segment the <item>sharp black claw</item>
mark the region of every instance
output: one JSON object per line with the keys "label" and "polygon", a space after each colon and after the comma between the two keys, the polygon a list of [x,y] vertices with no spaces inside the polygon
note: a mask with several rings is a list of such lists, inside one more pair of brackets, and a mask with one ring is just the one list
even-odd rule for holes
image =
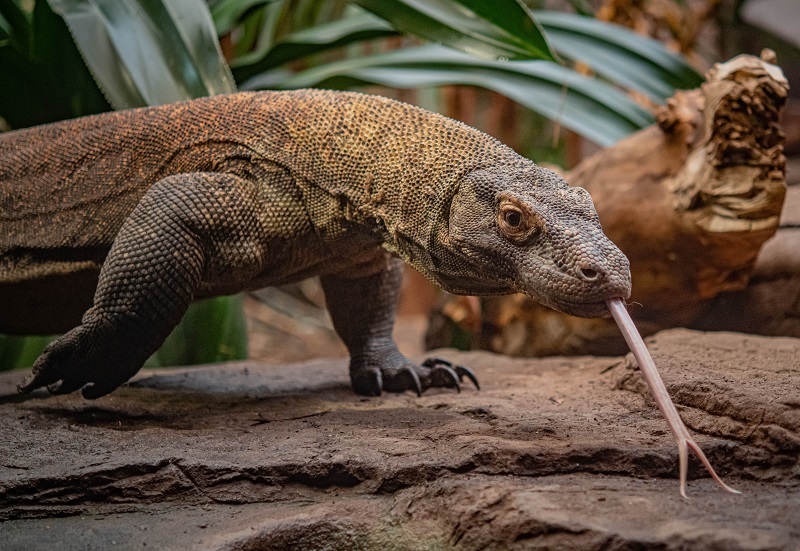
{"label": "sharp black claw", "polygon": [[57,385],[61,378],[60,374],[54,374],[37,370],[35,370],[27,376],[17,387],[18,392],[25,394],[44,386],[51,387],[49,386]]}
{"label": "sharp black claw", "polygon": [[463,377],[466,376],[473,383],[477,390],[480,390],[480,386],[476,376],[469,368],[463,366],[457,365],[455,368],[456,372],[459,376],[459,379],[463,381]]}
{"label": "sharp black claw", "polygon": [[458,381],[462,381],[465,376],[473,383],[476,389],[480,390],[480,386],[476,376],[472,370],[464,366],[456,365],[449,361],[439,358],[428,358],[421,364],[425,367],[434,368],[448,368],[457,375]]}
{"label": "sharp black claw", "polygon": [[442,385],[435,385],[438,386],[451,387],[456,389],[459,394],[461,390],[458,375],[451,367],[445,366],[437,366],[432,369],[431,373],[431,377],[435,377],[442,373],[446,379]]}
{"label": "sharp black claw", "polygon": [[49,392],[54,395],[68,394],[80,389],[86,385],[88,381],[77,379],[65,379],[60,382],[53,383],[47,386]]}
{"label": "sharp black claw", "polygon": [[59,381],[48,385],[46,387],[48,392],[53,395],[63,394],[61,390],[63,386],[63,382]]}
{"label": "sharp black claw", "polygon": [[409,367],[407,368],[410,373],[414,385],[414,389],[419,397],[423,396],[422,395],[422,385],[418,375],[415,370]]}
{"label": "sharp black claw", "polygon": [[368,370],[360,373],[352,379],[351,383],[354,390],[359,394],[367,396],[380,396],[383,388],[383,379],[380,370]]}
{"label": "sharp black claw", "polygon": [[22,394],[26,394],[30,393],[38,387],[35,384],[35,375],[29,375],[16,387],[18,392]]}
{"label": "sharp black claw", "polygon": [[117,388],[119,385],[114,383],[100,384],[99,382],[83,387],[82,392],[81,391],[83,398],[91,400],[99,398],[108,394]]}

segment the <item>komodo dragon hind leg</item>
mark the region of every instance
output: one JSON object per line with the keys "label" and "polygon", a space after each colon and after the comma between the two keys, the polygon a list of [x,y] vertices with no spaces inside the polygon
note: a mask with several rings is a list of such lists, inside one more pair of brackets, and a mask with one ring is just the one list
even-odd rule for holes
{"label": "komodo dragon hind leg", "polygon": [[263,259],[257,246],[248,246],[258,239],[258,221],[252,211],[255,207],[252,197],[244,197],[250,190],[249,183],[235,176],[209,173],[191,173],[168,177],[154,184],[143,197],[120,229],[102,268],[93,306],[85,313],[81,324],[50,345],[36,362],[31,376],[19,386],[19,391],[26,393],[45,385],[54,393],[67,393],[83,388],[84,398],[96,398],[110,392],[133,376],[153,352],[157,350],[185,313],[200,283],[216,265],[225,265],[231,279],[247,279],[249,271],[263,268]]}
{"label": "komodo dragon hind leg", "polygon": [[400,392],[413,389],[418,394],[429,387],[446,387],[460,390],[460,383],[465,375],[478,387],[477,379],[469,369],[439,360],[429,360],[420,365],[413,363],[400,353],[392,336],[396,305],[403,272],[403,262],[386,254],[381,257],[382,269],[373,275],[355,278],[338,275],[329,275],[321,278],[334,327],[350,351],[350,376],[353,389],[361,395],[380,395],[382,391]]}

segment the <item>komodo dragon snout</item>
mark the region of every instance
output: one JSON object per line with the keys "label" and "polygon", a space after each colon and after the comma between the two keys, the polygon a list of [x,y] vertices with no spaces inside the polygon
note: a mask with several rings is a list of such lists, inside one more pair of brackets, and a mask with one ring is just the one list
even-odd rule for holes
{"label": "komodo dragon snout", "polygon": [[449,221],[449,240],[463,261],[451,263],[470,267],[459,271],[445,286],[465,294],[486,294],[487,278],[492,278],[492,290],[498,294],[521,292],[548,306],[569,314],[585,317],[609,316],[604,300],[613,297],[628,298],[632,289],[628,258],[603,234],[591,197],[584,189],[570,186],[552,171],[526,163],[518,167],[500,166],[473,171],[464,177],[451,203]]}

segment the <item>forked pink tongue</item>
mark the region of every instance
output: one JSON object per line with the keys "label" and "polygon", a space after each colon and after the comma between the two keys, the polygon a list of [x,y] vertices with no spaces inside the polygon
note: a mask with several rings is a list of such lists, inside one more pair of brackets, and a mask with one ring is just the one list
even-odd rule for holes
{"label": "forked pink tongue", "polygon": [[637,329],[633,323],[621,298],[606,299],[607,306],[620,329],[640,368],[641,373],[651,392],[659,408],[678,444],[679,459],[680,492],[683,497],[687,498],[685,491],[688,466],[688,449],[691,449],[700,460],[713,478],[721,488],[732,493],[742,493],[725,484],[716,473],[700,447],[694,440],[682,421],[674,404]]}

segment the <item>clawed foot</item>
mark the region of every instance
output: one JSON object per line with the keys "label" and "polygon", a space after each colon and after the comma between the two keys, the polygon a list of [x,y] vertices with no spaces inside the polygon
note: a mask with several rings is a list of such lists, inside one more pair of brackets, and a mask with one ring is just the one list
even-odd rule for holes
{"label": "clawed foot", "polygon": [[53,394],[66,394],[81,389],[83,397],[89,399],[97,398],[109,393],[125,382],[139,370],[135,360],[126,362],[127,355],[123,352],[113,356],[114,366],[109,365],[112,356],[105,353],[103,348],[93,344],[91,339],[86,338],[83,327],[79,326],[52,343],[45,349],[32,368],[32,372],[16,389],[21,393],[29,393],[38,388],[45,387]]}
{"label": "clawed foot", "polygon": [[351,379],[354,390],[361,395],[379,396],[383,391],[394,392],[403,392],[407,390],[414,390],[419,397],[425,389],[436,387],[454,388],[457,392],[461,392],[461,384],[466,376],[479,391],[480,388],[477,378],[471,369],[437,358],[430,358],[424,361],[421,365],[417,365],[403,358],[402,364],[397,367],[351,367]]}
{"label": "clawed foot", "polygon": [[[428,358],[422,364],[423,367],[430,368],[430,376],[433,382],[430,386],[439,387],[449,387],[456,388],[459,393],[461,389],[460,385],[465,376],[473,383],[477,390],[480,390],[480,386],[476,376],[471,369],[464,366],[456,365],[446,360],[438,358]],[[438,380],[442,384],[437,384]]]}

